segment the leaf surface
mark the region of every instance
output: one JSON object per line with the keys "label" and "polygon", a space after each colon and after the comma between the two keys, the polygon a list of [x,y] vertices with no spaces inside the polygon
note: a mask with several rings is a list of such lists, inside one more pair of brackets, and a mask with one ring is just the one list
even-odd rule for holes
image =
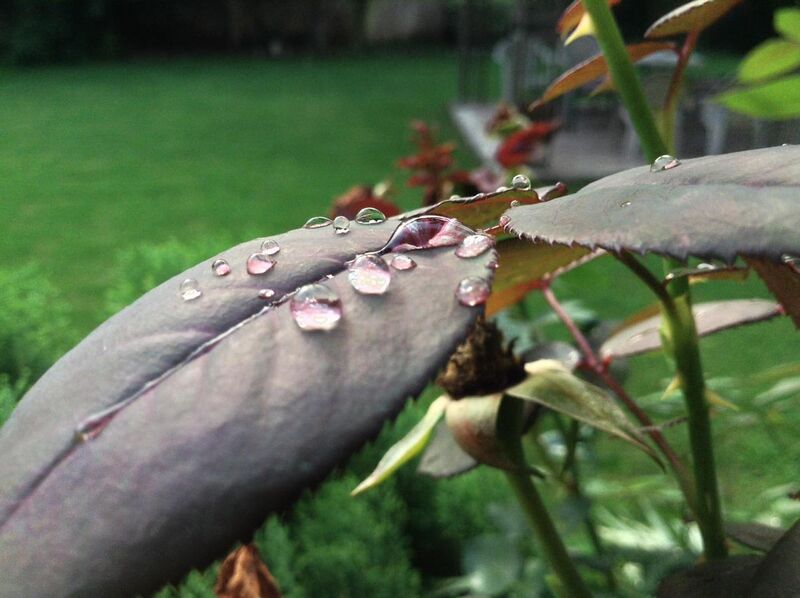
{"label": "leaf surface", "polygon": [[760,82],[787,73],[800,67],[800,44],[786,40],[772,39],[763,43],[748,54],[739,66],[738,79],[744,83],[751,83]]}
{"label": "leaf surface", "polygon": [[747,586],[763,557],[752,555],[738,555],[723,560],[704,563],[687,570],[669,576],[660,583],[656,594],[656,598],[745,598],[752,595],[746,593]]}
{"label": "leaf surface", "polygon": [[645,33],[645,38],[656,38],[672,36],[685,33],[702,31],[719,19],[742,0],[693,0],[671,11],[652,24]]}
{"label": "leaf surface", "polygon": [[462,450],[454,438],[447,424],[442,421],[437,425],[432,438],[425,450],[417,470],[420,473],[436,478],[446,478],[456,476],[471,470],[478,466],[478,462]]}
{"label": "leaf surface", "polygon": [[642,253],[652,252],[684,260],[690,256],[733,262],[738,254],[780,262],[783,255],[800,255],[800,236],[796,233],[800,218],[800,146],[783,146],[686,160],[673,169],[653,173],[648,166],[628,170],[602,179],[585,187],[577,193],[551,202],[513,208],[508,211],[508,229],[519,236],[535,240],[566,244],[574,243],[591,248],[601,247],[611,251],[629,250]]}
{"label": "leaf surface", "polygon": [[[275,237],[281,247],[275,267],[264,276],[249,276],[243,267],[249,255],[260,250],[261,239],[239,245],[167,281],[102,325],[60,361],[28,392],[0,434],[0,595],[15,595],[22,586],[33,596],[145,594],[218,557],[262,522],[268,513],[286,508],[306,487],[313,486],[370,438],[424,387],[468,333],[482,308],[460,306],[453,293],[459,281],[468,275],[491,279],[494,250],[470,260],[454,257],[452,247],[414,251],[415,269],[394,273],[388,292],[381,296],[358,295],[348,282],[345,264],[357,254],[382,248],[399,223],[390,221],[374,225],[353,225],[347,235],[336,235],[331,227],[297,230]],[[341,297],[343,316],[337,328],[328,332],[303,332],[293,321],[288,302],[279,301],[303,284],[322,281]],[[183,301],[177,287],[185,277],[198,280],[203,295],[192,301]],[[233,270],[227,277],[213,276],[211,262],[216,257],[226,258]],[[277,304],[266,311],[257,291],[268,286]],[[76,428],[95,421],[87,441],[76,439]]]}
{"label": "leaf surface", "polygon": [[758,523],[742,523],[728,522],[724,524],[725,533],[731,538],[744,546],[764,552],[769,551],[778,541],[782,537],[784,533],[783,529]]}
{"label": "leaf surface", "polygon": [[761,118],[773,120],[784,120],[800,117],[800,75],[795,75],[747,88],[736,89],[723,93],[716,97],[717,101],[729,109],[757,118]]}
{"label": "leaf surface", "polygon": [[754,575],[748,591],[750,596],[757,596],[761,598],[777,598],[800,595],[800,551],[800,522],[793,525],[777,542],[764,557]]}

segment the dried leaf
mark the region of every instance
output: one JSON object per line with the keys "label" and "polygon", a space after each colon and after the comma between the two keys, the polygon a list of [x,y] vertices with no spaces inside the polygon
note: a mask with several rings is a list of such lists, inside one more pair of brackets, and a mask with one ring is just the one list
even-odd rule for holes
{"label": "dried leaf", "polygon": [[214,590],[217,598],[282,598],[278,585],[259,555],[258,550],[252,543],[238,548],[228,555],[223,562],[220,568]]}
{"label": "dried leaf", "polygon": [[793,319],[796,327],[800,328],[800,271],[794,266],[788,263],[776,264],[762,259],[748,258],[747,261],[753,268],[764,282],[770,291],[780,302],[785,313]]}

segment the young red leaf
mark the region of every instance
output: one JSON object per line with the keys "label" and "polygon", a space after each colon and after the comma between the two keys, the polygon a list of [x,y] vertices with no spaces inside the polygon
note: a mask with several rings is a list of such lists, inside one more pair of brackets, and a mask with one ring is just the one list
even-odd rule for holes
{"label": "young red leaf", "polygon": [[[304,489],[314,485],[362,445],[426,385],[468,333],[482,308],[461,305],[454,291],[467,276],[491,281],[496,254],[492,249],[473,259],[456,258],[452,246],[410,251],[417,268],[394,272],[385,295],[361,295],[348,280],[348,264],[358,254],[382,249],[398,226],[397,220],[375,224],[352,224],[347,234],[336,234],[332,226],[288,232],[264,246],[276,263],[263,274],[247,274],[248,255],[261,252],[263,239],[245,243],[207,260],[159,286],[101,326],[61,360],[29,391],[0,432],[0,595],[70,595],[110,596],[146,594],[221,556],[236,541],[247,537],[271,512],[286,508]],[[330,325],[338,304],[330,291],[339,296],[342,317],[331,331],[303,331],[297,323]],[[311,283],[327,286],[326,294],[304,292],[289,301],[295,290]],[[231,269],[223,276],[211,266],[221,257]],[[401,240],[423,242],[426,237],[416,233]],[[193,284],[179,292],[183,280],[194,279]]]}
{"label": "young red leaf", "polygon": [[540,143],[548,141],[561,125],[555,121],[541,121],[533,123],[526,128],[511,135],[503,141],[497,150],[495,158],[500,165],[508,169],[528,163],[534,150]]}
{"label": "young red leaf", "polygon": [[703,31],[743,0],[694,0],[677,8],[663,16],[650,26],[645,33],[645,38],[656,38],[667,37],[685,33]]}
{"label": "young red leaf", "polygon": [[[577,26],[585,14],[585,10],[580,0],[574,0],[564,11],[557,22],[556,31],[564,38]],[[621,0],[608,0],[608,6],[614,6],[619,4]]]}

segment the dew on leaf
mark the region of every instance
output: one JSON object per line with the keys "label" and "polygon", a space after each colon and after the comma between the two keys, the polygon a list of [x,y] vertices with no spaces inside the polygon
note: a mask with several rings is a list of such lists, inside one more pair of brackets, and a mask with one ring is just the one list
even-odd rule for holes
{"label": "dew on leaf", "polygon": [[519,200],[513,200],[510,202],[510,206],[511,208],[518,207],[522,204],[521,203]]}
{"label": "dew on leaf", "polygon": [[680,165],[681,163],[678,159],[670,155],[662,155],[655,160],[652,164],[650,168],[650,172],[658,172],[672,169]]}
{"label": "dew on leaf", "polygon": [[337,294],[327,286],[315,283],[303,286],[295,293],[290,301],[290,311],[295,322],[299,328],[305,331],[328,331],[334,329],[342,318],[342,307],[341,302]]}
{"label": "dew on leaf", "polygon": [[386,293],[391,281],[391,272],[385,261],[379,256],[372,254],[365,254],[357,257],[349,266],[348,279],[353,288],[358,292],[364,294],[369,294],[380,295]]}
{"label": "dew on leaf", "polygon": [[281,250],[278,242],[273,239],[267,239],[262,242],[261,247],[261,252],[264,254],[269,256],[277,254]]}
{"label": "dew on leaf", "polygon": [[191,301],[199,298],[202,294],[198,281],[192,278],[187,278],[181,282],[179,289],[181,297],[185,301]]}
{"label": "dew on leaf", "polygon": [[259,289],[258,296],[260,299],[265,300],[271,299],[275,295],[275,291],[271,289],[267,288],[264,288],[260,290]]}
{"label": "dew on leaf", "polygon": [[461,304],[467,306],[476,306],[485,303],[490,294],[490,288],[489,284],[485,279],[478,277],[469,277],[460,281],[455,291],[456,297]]}
{"label": "dew on leaf", "polygon": [[333,221],[333,226],[335,233],[340,235],[349,233],[350,228],[350,221],[347,217],[343,216],[337,216]]}
{"label": "dew on leaf", "polygon": [[255,253],[250,255],[247,261],[247,272],[252,275],[263,275],[270,271],[277,262],[263,253]]}
{"label": "dew on leaf", "polygon": [[413,250],[457,245],[465,238],[475,232],[454,219],[438,216],[426,215],[408,221],[399,226],[385,246],[381,249],[381,253],[393,252],[403,252]]}
{"label": "dew on leaf", "polygon": [[391,260],[390,264],[394,269],[402,271],[414,269],[417,265],[415,261],[410,257],[404,254],[398,254],[393,256]]}
{"label": "dew on leaf", "polygon": [[329,218],[321,216],[317,216],[309,219],[302,227],[308,229],[313,229],[325,227],[331,225],[333,221]]}
{"label": "dew on leaf", "polygon": [[632,202],[630,201],[625,201],[621,203],[620,202],[619,207],[623,208],[628,207],[630,206]]}
{"label": "dew on leaf", "polygon": [[531,183],[530,179],[526,176],[522,174],[518,174],[513,177],[512,181],[512,185],[514,189],[518,190],[527,191],[531,189]]}
{"label": "dew on leaf", "polygon": [[365,207],[359,211],[356,215],[355,221],[359,224],[369,225],[382,223],[386,220],[386,216],[379,209],[372,207]]}
{"label": "dew on leaf", "polygon": [[494,243],[492,238],[483,234],[476,234],[465,237],[456,250],[455,255],[461,258],[472,258],[480,256],[492,247]]}
{"label": "dew on leaf", "polygon": [[215,260],[212,264],[212,270],[215,275],[219,277],[227,276],[231,272],[231,268],[229,264],[226,260],[220,258]]}

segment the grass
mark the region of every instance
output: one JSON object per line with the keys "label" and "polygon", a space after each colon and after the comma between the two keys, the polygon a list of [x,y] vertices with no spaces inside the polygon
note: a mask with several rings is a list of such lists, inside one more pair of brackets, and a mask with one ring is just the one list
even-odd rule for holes
{"label": "grass", "polygon": [[[410,152],[408,123],[413,117],[440,122],[446,137],[452,135],[444,108],[456,90],[456,62],[453,55],[428,53],[324,60],[201,60],[55,68],[0,72],[0,259],[5,266],[35,262],[75,310],[80,334],[86,334],[102,317],[103,296],[112,280],[118,251],[133,245],[199,238],[244,240],[297,227],[310,216],[326,212],[333,198],[355,183],[375,183],[387,175],[394,176],[403,207],[417,206],[419,193],[403,188],[404,176],[393,166],[397,158]],[[714,421],[725,503],[738,512],[758,511],[761,489],[795,480],[794,464],[799,456],[793,436],[800,418],[787,410],[766,415],[753,409],[748,393],[743,393],[740,413],[719,412]],[[720,334],[703,342],[705,365],[710,378],[747,377],[774,364],[800,360],[796,334],[787,320]],[[564,277],[557,288],[562,299],[578,299],[607,317],[620,318],[653,302],[647,290],[610,259],[602,259]],[[618,442],[601,441],[602,477],[629,483],[632,472],[657,473],[649,461],[619,450]],[[639,397],[665,388],[669,367],[658,354],[633,359],[629,388]],[[768,295],[757,279],[743,284],[721,283],[697,288],[700,299]],[[669,435],[684,450],[685,429],[678,428]],[[546,309],[536,297],[530,303],[538,313]],[[762,418],[746,427],[748,414]],[[673,398],[676,413],[681,404]]]}

